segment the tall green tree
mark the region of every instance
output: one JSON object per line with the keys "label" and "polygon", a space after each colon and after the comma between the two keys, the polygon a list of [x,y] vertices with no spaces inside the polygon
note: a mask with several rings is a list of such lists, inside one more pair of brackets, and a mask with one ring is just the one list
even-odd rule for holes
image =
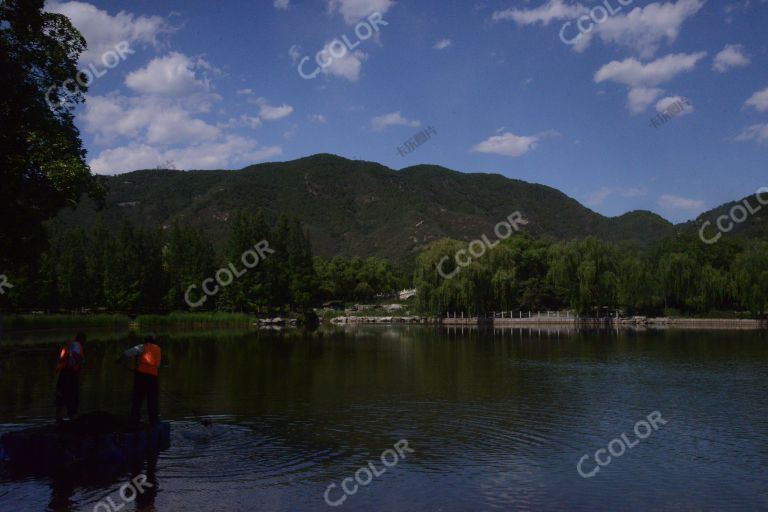
{"label": "tall green tree", "polygon": [[[216,269],[215,264],[215,253],[212,245],[202,234],[198,229],[183,226],[176,222],[172,226],[166,243],[163,249],[163,269],[167,276],[168,287],[164,299],[166,307],[170,310],[185,310],[191,307],[186,301],[187,290],[192,286],[197,286],[197,293],[189,295],[194,304],[202,294],[200,288],[204,280],[213,276]],[[201,309],[210,310],[215,307],[215,300],[208,299],[201,305]]]}
{"label": "tall green tree", "polygon": [[255,251],[259,260],[256,266],[247,270],[241,277],[234,276],[232,283],[221,289],[218,298],[221,308],[232,311],[249,312],[261,312],[266,310],[274,303],[273,288],[270,278],[271,264],[277,255],[264,251],[260,255],[256,249],[257,243],[274,251],[272,236],[261,210],[254,214],[243,211],[237,211],[230,220],[230,233],[221,268],[229,270],[229,264],[233,266],[238,273],[246,269],[243,262],[243,256],[247,251],[250,255]]}
{"label": "tall green tree", "polygon": [[85,161],[85,154],[78,131],[73,122],[73,108],[83,100],[86,89],[75,80],[79,55],[86,49],[86,41],[65,16],[44,11],[44,0],[4,0],[0,5],[0,144],[0,270],[14,269],[39,256],[47,240],[43,224],[65,206],[76,206],[85,192],[98,199],[103,196]]}
{"label": "tall green tree", "polygon": [[754,314],[761,317],[765,315],[768,310],[768,242],[761,242],[753,245],[737,257],[733,265],[733,272],[738,298],[742,305]]}

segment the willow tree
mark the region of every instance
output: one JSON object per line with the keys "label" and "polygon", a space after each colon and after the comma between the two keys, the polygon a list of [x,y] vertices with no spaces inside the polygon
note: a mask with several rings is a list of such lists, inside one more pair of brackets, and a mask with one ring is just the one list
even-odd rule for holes
{"label": "willow tree", "polygon": [[619,281],[618,256],[615,246],[591,237],[582,240],[557,244],[550,249],[550,266],[548,274],[549,281],[564,293],[571,307],[582,313],[587,313],[601,307],[614,308],[617,304],[617,293]]}
{"label": "willow tree", "polygon": [[466,250],[466,244],[455,240],[445,239],[431,244],[419,254],[414,275],[414,285],[418,291],[416,297],[417,307],[422,311],[434,314],[440,314],[450,312],[465,312],[470,315],[480,312],[483,307],[482,293],[479,289],[477,280],[481,273],[477,267],[482,261],[473,261],[470,265],[463,267],[458,266],[456,262],[456,253],[462,249]]}
{"label": "willow tree", "polygon": [[696,294],[700,273],[700,269],[695,256],[689,253],[675,252],[665,254],[660,258],[658,269],[665,307],[673,307],[683,309],[695,306],[692,300]]}
{"label": "willow tree", "polygon": [[39,255],[46,242],[44,223],[65,207],[77,205],[85,192],[98,200],[102,194],[85,161],[85,151],[73,119],[76,105],[84,101],[83,94],[87,89],[76,81],[78,56],[86,49],[86,41],[64,15],[44,12],[44,0],[4,0],[0,5],[0,144],[0,272],[16,268]]}
{"label": "willow tree", "polygon": [[768,243],[760,242],[750,247],[736,258],[732,268],[737,296],[742,305],[756,315],[762,317],[768,310]]}

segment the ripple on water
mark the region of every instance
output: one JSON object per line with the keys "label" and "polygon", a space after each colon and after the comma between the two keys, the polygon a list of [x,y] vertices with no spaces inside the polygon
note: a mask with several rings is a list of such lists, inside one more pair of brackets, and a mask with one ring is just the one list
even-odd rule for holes
{"label": "ripple on water", "polygon": [[163,455],[163,479],[204,480],[208,482],[229,482],[250,483],[258,487],[286,484],[309,472],[312,468],[333,456],[332,451],[326,448],[312,450],[305,446],[299,449],[286,443],[284,432],[258,428],[243,422],[237,423],[230,417],[207,417],[200,419],[173,422],[172,435],[172,448]]}

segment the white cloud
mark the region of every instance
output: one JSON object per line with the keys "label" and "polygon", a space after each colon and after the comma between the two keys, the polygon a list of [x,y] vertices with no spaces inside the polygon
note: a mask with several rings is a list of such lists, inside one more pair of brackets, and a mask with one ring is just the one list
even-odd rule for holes
{"label": "white cloud", "polygon": [[761,112],[768,111],[768,88],[764,89],[755,93],[746,101],[745,106],[752,107]]}
{"label": "white cloud", "polygon": [[[649,58],[653,56],[663,42],[670,44],[676,40],[679,34],[683,23],[690,17],[698,13],[704,4],[704,0],[680,0],[666,3],[656,2],[608,17],[603,23],[595,24],[593,30],[588,33],[583,34],[575,46],[575,51],[582,51],[589,46],[592,37],[599,37],[605,44],[613,44],[634,49],[642,58]],[[599,20],[602,14],[595,14]]]}
{"label": "white cloud", "polygon": [[706,56],[706,52],[699,52],[690,54],[671,54],[645,64],[634,58],[628,58],[622,61],[613,61],[601,67],[594,76],[594,82],[599,83],[609,81],[624,84],[630,87],[628,95],[628,106],[631,112],[636,113],[643,111],[664,92],[655,86],[671,80],[680,73],[692,71],[698,62]]}
{"label": "white cloud", "polygon": [[742,45],[734,45],[728,44],[714,57],[713,66],[714,70],[722,73],[727,71],[728,69],[736,67],[744,67],[750,64],[750,59],[744,54]]}
{"label": "white cloud", "polygon": [[89,162],[93,172],[100,174],[115,174],[140,169],[152,168],[172,160],[177,168],[199,170],[232,168],[259,162],[282,154],[282,150],[279,146],[259,147],[257,141],[237,136],[230,136],[220,142],[212,142],[180,148],[162,150],[146,144],[133,144],[106,150]]}
{"label": "white cloud", "polygon": [[639,113],[644,111],[660,96],[664,93],[664,89],[654,88],[637,87],[629,90],[628,97],[628,107],[632,113]]}
{"label": "white cloud", "polygon": [[507,132],[500,135],[493,136],[478,144],[472,148],[473,152],[487,153],[515,157],[521,156],[536,148],[540,140],[546,136],[555,134],[555,132],[547,132],[531,136],[520,136]]}
{"label": "white cloud", "polygon": [[352,25],[369,16],[374,13],[379,13],[383,16],[395,3],[391,0],[327,0],[328,4],[328,8],[330,12],[339,12],[344,18],[347,24]]}
{"label": "white cloud", "polygon": [[437,42],[436,42],[433,48],[437,50],[442,50],[447,48],[451,46],[452,43],[450,39],[443,39]]}
{"label": "white cloud", "polygon": [[87,40],[88,48],[81,56],[80,60],[81,64],[100,63],[102,56],[109,51],[114,51],[115,46],[123,41],[128,42],[130,47],[137,45],[158,45],[158,36],[173,31],[160,16],[138,16],[122,11],[112,17],[107,11],[98,8],[88,3],[77,1],[63,2],[55,0],[50,0],[44,5],[47,11],[66,15]]}
{"label": "white cloud", "polygon": [[246,114],[242,114],[236,118],[231,118],[225,123],[221,123],[217,124],[217,127],[223,129],[242,127],[254,129],[260,128],[263,124],[261,119],[256,116],[250,116]]}
{"label": "white cloud", "polygon": [[492,21],[514,21],[519,25],[530,25],[538,23],[543,25],[547,25],[554,20],[562,20],[574,18],[589,12],[587,8],[579,4],[573,5],[568,5],[562,0],[549,0],[548,2],[534,9],[508,9],[501,11],[495,11],[492,15]]}
{"label": "white cloud", "polygon": [[634,187],[630,188],[606,187],[602,187],[588,196],[585,201],[585,204],[589,206],[598,206],[604,203],[607,198],[613,195],[617,195],[624,198],[632,198],[643,197],[647,195],[647,189]]}
{"label": "white cloud", "polygon": [[151,144],[172,144],[185,142],[192,143],[214,140],[220,135],[219,129],[201,120],[191,117],[191,113],[178,104],[148,97],[129,98],[117,95],[95,96],[88,99],[83,117],[86,131],[96,135],[97,143],[111,140],[117,137],[140,138]]}
{"label": "white cloud", "polygon": [[282,10],[286,10],[289,8],[290,4],[290,0],[275,0],[273,6],[277,9]]}
{"label": "white cloud", "polygon": [[670,194],[663,194],[658,200],[658,205],[665,209],[678,210],[703,210],[705,207],[705,202],[702,200],[696,200]]}
{"label": "white cloud", "polygon": [[750,141],[754,141],[760,144],[768,141],[768,124],[755,124],[744,129],[739,135],[734,138],[735,141],[743,142]]}
{"label": "white cloud", "polygon": [[595,83],[610,81],[625,84],[631,87],[653,87],[670,80],[680,73],[691,71],[695,68],[697,62],[706,56],[706,52],[699,52],[690,54],[670,54],[651,62],[644,64],[634,58],[628,58],[622,61],[613,61],[601,67],[594,76]]}
{"label": "white cloud", "polygon": [[659,100],[656,104],[656,111],[660,113],[665,111],[674,105],[678,105],[679,112],[673,115],[679,116],[693,113],[695,109],[690,103],[688,99],[681,96],[670,96]]}
{"label": "white cloud", "polygon": [[[342,57],[331,57],[331,63],[326,67],[322,69],[323,74],[342,77],[352,82],[357,82],[359,78],[362,67],[362,63],[367,60],[367,54],[359,50],[352,52],[347,51]],[[324,46],[325,55],[332,55],[329,50],[331,41]]]}
{"label": "white cloud", "polygon": [[254,101],[255,104],[259,105],[260,109],[259,115],[262,120],[271,121],[282,119],[292,114],[294,110],[292,106],[285,104],[278,106],[270,106],[265,98],[259,98]]}
{"label": "white cloud", "polygon": [[[679,0],[675,2],[654,2],[642,7],[623,6],[613,3],[614,14],[610,14],[606,7],[595,1],[587,5],[579,3],[568,3],[563,0],[549,0],[539,6],[531,9],[512,8],[493,12],[492,21],[510,20],[520,25],[529,25],[540,24],[545,26],[554,21],[571,22],[567,29],[576,34],[577,39],[573,49],[580,52],[588,48],[593,38],[598,36],[604,43],[627,47],[636,51],[644,58],[652,57],[662,42],[671,43],[675,41],[685,20],[694,15],[704,6],[704,0]],[[587,16],[583,23],[586,31],[579,31],[577,23],[582,16]],[[600,24],[593,20],[601,20]]]}
{"label": "white cloud", "polygon": [[236,91],[236,94],[241,95],[252,95],[254,94],[254,90],[249,88],[243,88],[245,89],[240,89]]}
{"label": "white cloud", "polygon": [[308,116],[308,119],[313,122],[320,124],[324,124],[328,121],[327,120],[325,116],[321,114],[316,114]]}
{"label": "white cloud", "polygon": [[375,117],[371,119],[372,128],[376,131],[382,131],[388,127],[393,126],[404,126],[417,127],[421,125],[421,121],[411,120],[403,117],[399,111],[392,113]]}
{"label": "white cloud", "polygon": [[125,79],[126,86],[139,93],[178,97],[203,92],[210,91],[210,83],[206,80],[196,78],[196,71],[200,68],[209,68],[208,64],[202,60],[195,62],[185,55],[177,52],[172,52],[166,56],[154,59],[148,63],[146,67],[132,72]]}
{"label": "white cloud", "polygon": [[166,144],[193,143],[199,141],[208,141],[216,139],[220,134],[219,129],[199,119],[192,119],[187,111],[179,109],[170,109],[156,116],[147,128],[146,141],[151,144]]}

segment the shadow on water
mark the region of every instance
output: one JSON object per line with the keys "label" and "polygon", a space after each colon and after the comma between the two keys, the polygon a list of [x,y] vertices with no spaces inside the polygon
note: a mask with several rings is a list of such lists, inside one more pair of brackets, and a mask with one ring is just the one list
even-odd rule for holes
{"label": "shadow on water", "polygon": [[126,473],[111,474],[102,472],[82,471],[75,472],[63,471],[49,477],[50,499],[46,509],[52,511],[60,511],[79,510],[80,503],[72,499],[78,491],[92,496],[96,503],[87,509],[96,512],[110,512],[122,509],[127,511],[132,503],[137,511],[153,511],[156,497],[160,487],[157,475],[158,454],[156,453],[141,461],[134,462]]}

